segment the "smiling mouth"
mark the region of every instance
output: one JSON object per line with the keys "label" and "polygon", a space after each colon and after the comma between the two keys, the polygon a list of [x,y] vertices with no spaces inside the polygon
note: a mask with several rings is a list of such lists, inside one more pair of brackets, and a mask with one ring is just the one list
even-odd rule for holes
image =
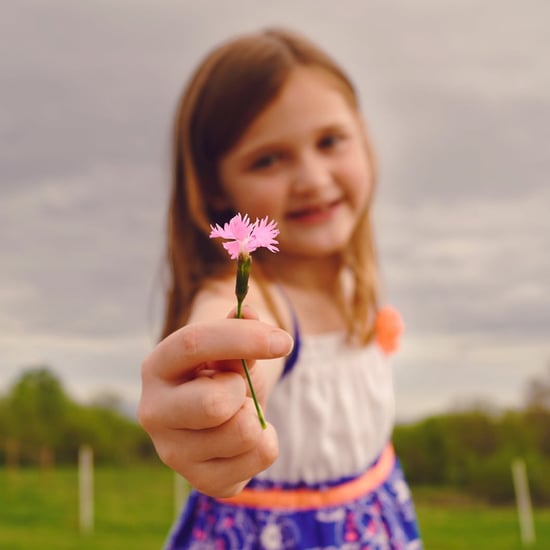
{"label": "smiling mouth", "polygon": [[291,212],[287,214],[287,218],[292,219],[306,219],[326,216],[326,215],[331,213],[335,208],[341,204],[343,199],[340,198],[330,202],[325,203],[318,205],[310,206]]}

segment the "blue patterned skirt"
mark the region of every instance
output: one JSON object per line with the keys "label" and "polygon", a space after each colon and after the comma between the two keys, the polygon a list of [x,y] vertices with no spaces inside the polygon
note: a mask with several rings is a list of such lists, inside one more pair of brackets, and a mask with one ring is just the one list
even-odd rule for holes
{"label": "blue patterned skirt", "polygon": [[422,548],[413,503],[398,460],[394,455],[392,446],[388,446],[380,456],[363,475],[328,485],[312,487],[269,483],[253,480],[241,494],[229,499],[215,499],[192,490],[181,517],[171,534],[165,550],[286,550],[327,549],[417,550]]}

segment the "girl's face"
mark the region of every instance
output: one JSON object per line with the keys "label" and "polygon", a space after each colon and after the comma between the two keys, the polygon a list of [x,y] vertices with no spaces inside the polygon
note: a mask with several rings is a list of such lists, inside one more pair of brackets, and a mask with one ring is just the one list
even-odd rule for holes
{"label": "girl's face", "polygon": [[243,214],[248,214],[252,220],[267,216],[278,223],[280,254],[318,257],[336,253],[345,248],[360,217],[365,210],[372,185],[372,169],[367,158],[365,137],[359,115],[349,103],[335,78],[319,70],[299,67],[292,72],[278,97],[263,110],[247,129],[239,141],[221,160],[219,170],[223,189],[232,207]]}

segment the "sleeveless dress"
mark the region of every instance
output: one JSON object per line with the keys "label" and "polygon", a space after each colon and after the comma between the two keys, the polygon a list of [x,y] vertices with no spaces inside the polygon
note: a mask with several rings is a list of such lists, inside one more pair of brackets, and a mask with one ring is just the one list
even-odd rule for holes
{"label": "sleeveless dress", "polygon": [[378,314],[376,340],[363,348],[350,345],[339,332],[301,337],[295,322],[295,346],[287,361],[281,378],[272,392],[266,410],[266,418],[276,427],[279,438],[279,457],[272,466],[252,479],[240,494],[226,499],[216,499],[192,490],[180,518],[172,530],[165,550],[275,550],[368,549],[419,550],[422,546],[410,492],[391,444],[394,415],[393,377],[387,356],[393,350],[402,325],[395,309],[386,308]]}

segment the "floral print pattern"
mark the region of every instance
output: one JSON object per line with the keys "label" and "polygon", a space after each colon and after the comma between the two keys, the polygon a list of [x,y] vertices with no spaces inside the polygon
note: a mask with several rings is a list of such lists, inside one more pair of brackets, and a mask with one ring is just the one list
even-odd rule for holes
{"label": "floral print pattern", "polygon": [[409,488],[405,481],[398,460],[386,481],[375,490],[358,499],[341,506],[306,510],[248,508],[225,503],[197,492],[192,492],[181,519],[170,537],[166,550],[337,550],[418,550],[422,548]]}

